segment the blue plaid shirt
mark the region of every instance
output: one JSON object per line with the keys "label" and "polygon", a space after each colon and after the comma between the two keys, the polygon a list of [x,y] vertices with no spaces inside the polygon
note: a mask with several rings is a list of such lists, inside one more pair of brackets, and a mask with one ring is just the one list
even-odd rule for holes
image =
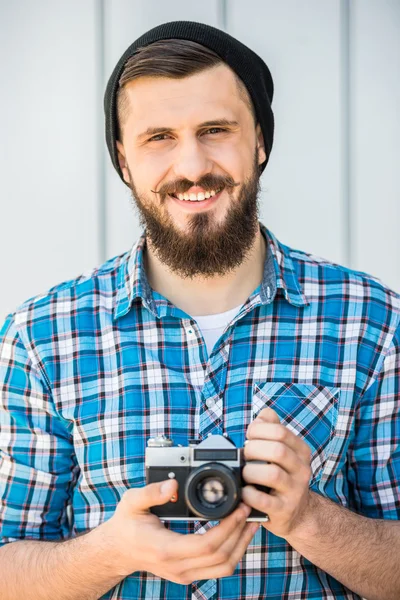
{"label": "blue plaid shirt", "polygon": [[[144,454],[147,438],[162,434],[172,437],[175,443],[187,445],[188,439],[226,433],[239,448],[243,446],[247,427],[262,408],[271,406],[286,426],[305,439],[312,450],[311,490],[370,518],[399,519],[400,515],[400,326],[400,296],[374,278],[281,244],[270,231],[260,224],[268,248],[262,284],[250,295],[209,354],[196,321],[149,287],[144,269],[145,232],[129,252],[111,259],[90,273],[51,288],[50,292],[27,301],[6,318],[0,334],[0,542],[4,544],[23,539],[60,540],[88,531],[111,517],[125,489],[145,484]],[[170,582],[145,572],[135,572],[102,598],[198,600],[360,598],[356,594],[304,558],[285,541],[260,527],[232,576],[185,585]],[[216,523],[194,522],[172,522],[166,526],[181,533],[202,532]]]}

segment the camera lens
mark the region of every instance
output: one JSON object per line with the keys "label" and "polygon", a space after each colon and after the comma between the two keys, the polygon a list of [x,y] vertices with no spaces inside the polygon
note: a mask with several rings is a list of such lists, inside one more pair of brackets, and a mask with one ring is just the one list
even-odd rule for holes
{"label": "camera lens", "polygon": [[236,474],[232,469],[220,463],[207,463],[193,470],[190,474],[186,482],[185,491],[185,497],[187,505],[194,514],[202,518],[209,520],[217,520],[226,516],[232,512],[239,502],[239,487]]}
{"label": "camera lens", "polygon": [[220,505],[226,498],[226,493],[223,482],[220,478],[211,477],[200,481],[197,487],[197,495],[199,499],[201,499],[204,505],[210,507],[214,507]]}

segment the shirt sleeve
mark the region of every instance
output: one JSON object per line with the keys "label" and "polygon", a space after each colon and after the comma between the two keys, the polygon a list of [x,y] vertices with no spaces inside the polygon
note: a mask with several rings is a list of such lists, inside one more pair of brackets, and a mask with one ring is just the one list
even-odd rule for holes
{"label": "shirt sleeve", "polygon": [[349,450],[348,477],[355,510],[366,517],[385,519],[400,519],[400,325],[396,331],[382,364],[379,374],[360,399],[355,416],[355,437]]}
{"label": "shirt sleeve", "polygon": [[72,511],[67,510],[71,503],[71,494],[78,473],[71,436],[65,424],[56,412],[50,388],[43,374],[30,357],[19,335],[12,316],[8,315],[0,333],[0,547],[6,543],[23,539],[48,540],[65,539],[70,536],[72,528]]}

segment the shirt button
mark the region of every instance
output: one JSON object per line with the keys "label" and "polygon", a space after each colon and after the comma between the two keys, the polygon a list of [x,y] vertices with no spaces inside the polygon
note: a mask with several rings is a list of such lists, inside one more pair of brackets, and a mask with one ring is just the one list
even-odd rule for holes
{"label": "shirt button", "polygon": [[211,408],[213,405],[214,407],[215,401],[211,398],[210,398],[206,400],[206,406],[209,408]]}

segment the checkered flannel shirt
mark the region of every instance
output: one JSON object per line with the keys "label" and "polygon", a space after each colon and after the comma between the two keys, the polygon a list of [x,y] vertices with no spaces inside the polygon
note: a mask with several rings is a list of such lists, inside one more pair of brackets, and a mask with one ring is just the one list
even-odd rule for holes
{"label": "checkered flannel shirt", "polygon": [[[260,223],[268,247],[263,279],[231,321],[209,355],[196,321],[149,287],[144,268],[145,231],[129,252],[110,259],[92,272],[56,286],[43,295],[28,300],[7,317],[0,332],[0,545],[20,540],[62,540],[86,532],[110,518],[125,489],[145,485],[144,457],[147,438],[163,434],[186,446],[190,438],[204,439],[208,434],[227,434],[238,447],[243,447],[247,426],[264,407],[272,407],[286,426],[306,440],[312,451],[310,489],[340,504],[370,518],[396,519],[400,518],[400,296],[377,279],[286,246]],[[146,572],[134,572],[102,597],[109,599],[221,600],[254,599],[354,599],[360,597],[303,557],[284,540],[260,527],[233,575],[216,580],[201,580],[187,586],[169,582]],[[181,533],[204,532],[216,522],[171,522],[165,526]]]}

